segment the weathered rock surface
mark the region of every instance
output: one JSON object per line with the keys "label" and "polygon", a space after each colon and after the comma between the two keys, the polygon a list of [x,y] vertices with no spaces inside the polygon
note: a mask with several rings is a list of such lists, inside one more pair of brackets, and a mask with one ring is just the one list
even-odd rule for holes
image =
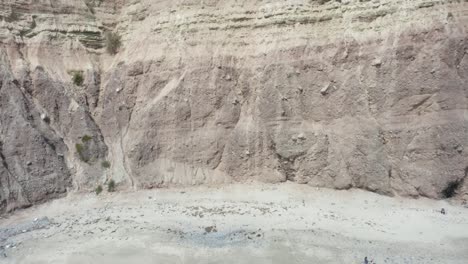
{"label": "weathered rock surface", "polygon": [[[111,178],[122,188],[144,188],[257,180],[268,182],[294,181],[315,186],[335,188],[361,188],[381,193],[438,198],[468,195],[468,175],[468,1],[393,0],[292,1],[150,1],[53,1],[46,3],[12,0],[0,3],[0,177],[0,212],[26,206],[61,195],[68,190],[89,190]],[[122,37],[122,46],[116,56],[105,54],[105,31],[115,31]],[[83,72],[85,83],[79,87],[71,82],[71,72]],[[101,164],[108,160],[111,165],[107,170]]]}

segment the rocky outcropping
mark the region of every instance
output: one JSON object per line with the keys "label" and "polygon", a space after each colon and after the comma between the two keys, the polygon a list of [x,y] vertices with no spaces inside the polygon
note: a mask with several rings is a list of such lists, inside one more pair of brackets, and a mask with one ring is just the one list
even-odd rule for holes
{"label": "rocky outcropping", "polygon": [[[58,196],[69,190],[90,190],[112,178],[120,188],[147,188],[177,185],[211,184],[257,180],[269,182],[293,181],[316,186],[341,189],[361,188],[380,193],[441,198],[468,193],[468,36],[468,3],[464,1],[397,0],[287,1],[232,1],[226,0],[140,1],[53,1],[46,4],[12,0],[0,5],[0,151],[0,210],[4,211],[28,205]],[[105,32],[114,32],[122,37],[122,45],[116,55],[105,53]],[[72,83],[72,76],[79,71],[85,80],[81,86]]]}

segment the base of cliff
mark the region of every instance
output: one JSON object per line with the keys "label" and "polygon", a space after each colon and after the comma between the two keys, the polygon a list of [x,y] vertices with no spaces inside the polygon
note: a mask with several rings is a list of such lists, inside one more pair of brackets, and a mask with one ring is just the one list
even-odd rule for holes
{"label": "base of cliff", "polygon": [[[2,263],[222,263],[362,263],[365,257],[378,263],[464,263],[468,257],[468,208],[445,201],[380,196],[375,194],[358,190],[340,191],[313,188],[294,184],[270,185],[253,184],[216,187],[201,187],[178,189],[159,189],[125,193],[71,194],[67,197],[21,211],[0,219],[0,257]],[[443,207],[445,214],[440,213]]]}

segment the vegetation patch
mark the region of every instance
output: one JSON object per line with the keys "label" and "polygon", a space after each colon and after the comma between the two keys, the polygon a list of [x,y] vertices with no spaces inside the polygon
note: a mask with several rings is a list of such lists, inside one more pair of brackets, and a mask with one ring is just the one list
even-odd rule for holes
{"label": "vegetation patch", "polygon": [[21,17],[20,17],[19,13],[18,13],[14,10],[12,10],[10,14],[7,16],[3,16],[3,18],[4,18],[6,22],[12,22],[19,21]]}
{"label": "vegetation patch", "polygon": [[101,164],[102,167],[106,169],[109,168],[110,168],[111,165],[109,161],[102,161]]}
{"label": "vegetation patch", "polygon": [[72,76],[72,81],[75,85],[80,86],[82,86],[84,82],[83,72],[81,71],[71,70],[73,71],[69,71],[69,75],[70,73]]}
{"label": "vegetation patch", "polygon": [[86,162],[86,163],[89,162],[89,158],[86,156],[85,151],[85,146],[79,143],[78,143],[75,145],[76,151],[81,161]]}
{"label": "vegetation patch", "polygon": [[442,192],[443,197],[446,198],[451,198],[455,196],[462,185],[463,181],[464,180],[455,180],[457,181],[452,181],[448,183],[448,184]]}
{"label": "vegetation patch", "polygon": [[81,140],[82,140],[83,143],[85,143],[91,140],[92,138],[92,137],[88,135],[84,135]]}
{"label": "vegetation patch", "polygon": [[115,181],[111,179],[108,183],[108,192],[114,192],[115,190],[115,186],[116,188],[115,183]]}
{"label": "vegetation patch", "polygon": [[100,185],[98,185],[95,190],[96,195],[99,195],[103,190],[102,186]]}
{"label": "vegetation patch", "polygon": [[105,35],[106,45],[106,49],[108,53],[113,55],[117,53],[121,45],[121,37],[117,33],[111,32],[107,32]]}

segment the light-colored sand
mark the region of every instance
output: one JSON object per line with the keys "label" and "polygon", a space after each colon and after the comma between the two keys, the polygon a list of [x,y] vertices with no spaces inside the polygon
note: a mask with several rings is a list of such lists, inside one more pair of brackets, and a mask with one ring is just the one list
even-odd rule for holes
{"label": "light-colored sand", "polygon": [[[186,189],[154,190],[126,193],[103,194],[99,196],[77,194],[36,207],[21,211],[0,220],[0,228],[10,228],[19,224],[32,221],[37,217],[48,216],[54,223],[49,228],[23,233],[8,238],[4,244],[17,246],[5,250],[7,258],[0,258],[0,263],[163,263],[358,263],[366,256],[376,259],[376,263],[468,263],[468,209],[450,205],[446,202],[423,199],[416,200],[386,197],[358,190],[348,191],[319,190],[306,186],[292,184],[272,185],[253,184],[249,185],[232,185],[215,188],[199,187]],[[447,210],[446,216],[437,211],[442,208]],[[207,233],[209,227],[217,229]]]}

